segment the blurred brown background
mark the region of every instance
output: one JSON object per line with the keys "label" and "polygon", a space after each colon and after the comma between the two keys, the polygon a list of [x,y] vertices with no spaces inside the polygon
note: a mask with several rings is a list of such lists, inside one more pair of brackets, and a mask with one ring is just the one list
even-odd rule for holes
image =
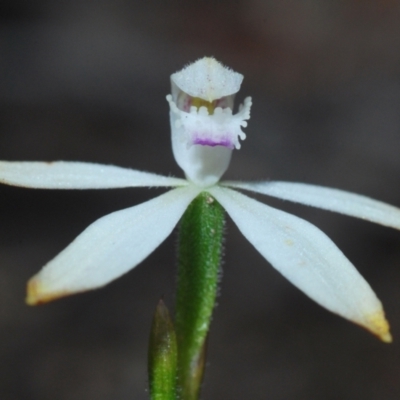
{"label": "blurred brown background", "polygon": [[[2,0],[0,7],[0,158],[8,160],[77,160],[114,164],[181,177],[170,150],[168,110],[165,95],[169,93],[169,75],[187,63],[209,54],[246,76],[238,100],[252,94],[254,106],[242,151],[235,152],[228,179],[267,179],[301,181],[360,192],[400,206],[400,6],[397,0],[328,0],[166,1],[102,0],[98,1]],[[146,356],[148,334],[152,313],[160,295],[173,306],[176,233],[132,272],[103,289],[32,309],[23,303],[26,280],[93,221],[109,212],[138,204],[163,191],[142,189],[99,191],[45,191],[0,187],[0,398],[4,400],[104,400],[147,399]],[[365,331],[321,309],[274,271],[228,220],[221,290],[209,341],[209,359],[202,399],[339,400],[388,400],[400,398],[400,232],[347,217],[265,198],[269,204],[286,209],[316,224],[332,238],[369,281],[385,305],[395,342],[385,346]]]}

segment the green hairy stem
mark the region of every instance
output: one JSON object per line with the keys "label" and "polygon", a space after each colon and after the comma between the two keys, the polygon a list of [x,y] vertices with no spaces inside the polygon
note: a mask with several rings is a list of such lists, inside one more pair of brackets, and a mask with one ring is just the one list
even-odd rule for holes
{"label": "green hairy stem", "polygon": [[222,245],[224,225],[224,210],[216,200],[207,192],[203,192],[190,204],[181,221],[179,236],[178,271],[175,318],[175,325],[178,347],[178,369],[177,374],[178,398],[184,400],[198,400],[205,362],[206,340],[217,293],[222,251]]}

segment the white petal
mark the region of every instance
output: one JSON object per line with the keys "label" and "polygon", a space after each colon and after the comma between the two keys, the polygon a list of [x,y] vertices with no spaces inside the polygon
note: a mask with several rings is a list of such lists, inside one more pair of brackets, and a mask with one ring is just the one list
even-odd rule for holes
{"label": "white petal", "polygon": [[313,225],[297,217],[279,210],[272,208],[230,189],[217,187],[208,190],[223,206],[244,235],[265,258],[284,276],[307,295],[325,308],[365,327],[385,341],[390,341],[389,327],[384,315],[381,303],[368,284],[350,262],[329,238],[321,231]]}
{"label": "white petal", "polygon": [[188,184],[185,180],[158,175],[115,166],[80,162],[66,162],[62,161],[50,162],[14,162],[0,161],[0,183],[31,188],[52,189],[98,189],[130,187],[151,186],[180,186]]}
{"label": "white petal", "polygon": [[91,225],[82,233],[65,249],[51,261],[36,275],[28,282],[28,304],[36,304],[52,300],[70,294],[103,286],[127,272],[138,264],[159,246],[171,232],[190,203],[200,191],[194,185],[181,188],[174,189],[156,198],[134,207],[115,212],[99,219]]}
{"label": "white petal", "polygon": [[372,199],[368,197],[336,189],[329,188],[301,183],[281,182],[224,182],[224,185],[228,186],[252,191],[263,194],[328,210],[363,219],[393,228],[400,229],[400,209],[383,202]]}

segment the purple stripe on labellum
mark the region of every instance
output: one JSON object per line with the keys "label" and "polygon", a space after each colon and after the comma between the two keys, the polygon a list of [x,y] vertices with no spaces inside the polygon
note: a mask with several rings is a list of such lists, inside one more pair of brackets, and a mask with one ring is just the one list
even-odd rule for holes
{"label": "purple stripe on labellum", "polygon": [[193,140],[193,145],[199,145],[215,147],[216,146],[221,146],[226,147],[230,149],[234,149],[234,146],[232,142],[228,137],[220,138],[214,138],[198,137],[194,137]]}

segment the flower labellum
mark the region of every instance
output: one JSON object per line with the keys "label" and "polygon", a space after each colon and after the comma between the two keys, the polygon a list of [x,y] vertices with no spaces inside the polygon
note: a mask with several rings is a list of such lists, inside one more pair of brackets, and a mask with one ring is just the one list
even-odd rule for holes
{"label": "flower labellum", "polygon": [[294,285],[323,307],[366,328],[385,342],[391,342],[391,335],[381,302],[370,286],[353,265],[329,238],[315,226],[300,218],[259,202],[239,192],[243,190],[271,196],[352,216],[400,230],[400,209],[368,197],[335,189],[301,183],[264,181],[256,182],[218,182],[230,163],[232,150],[240,148],[239,140],[246,138],[241,128],[246,126],[250,115],[251,99],[247,98],[237,114],[232,113],[234,96],[239,89],[243,76],[223,66],[214,59],[205,57],[171,76],[172,92],[167,97],[170,107],[172,148],[176,161],[186,175],[186,180],[107,165],[78,162],[16,162],[0,161],[0,183],[30,188],[51,189],[104,189],[130,187],[172,187],[172,190],[142,204],[112,213],[94,222],[69,245],[28,282],[27,304],[39,304],[63,296],[104,286],[134,268],[158,247],[173,230],[191,203],[200,193],[205,192],[223,207],[241,232],[264,258]]}
{"label": "flower labellum", "polygon": [[239,91],[243,76],[222,65],[213,58],[206,57],[197,61],[171,76],[172,94],[166,97],[170,105],[170,112],[173,152],[178,164],[184,171],[189,180],[200,186],[205,187],[215,184],[227,169],[229,165],[233,148],[240,149],[239,139],[243,140],[247,137],[241,128],[247,126],[246,120],[250,119],[251,98],[246,98],[238,113],[234,115],[232,111],[235,94]]}

